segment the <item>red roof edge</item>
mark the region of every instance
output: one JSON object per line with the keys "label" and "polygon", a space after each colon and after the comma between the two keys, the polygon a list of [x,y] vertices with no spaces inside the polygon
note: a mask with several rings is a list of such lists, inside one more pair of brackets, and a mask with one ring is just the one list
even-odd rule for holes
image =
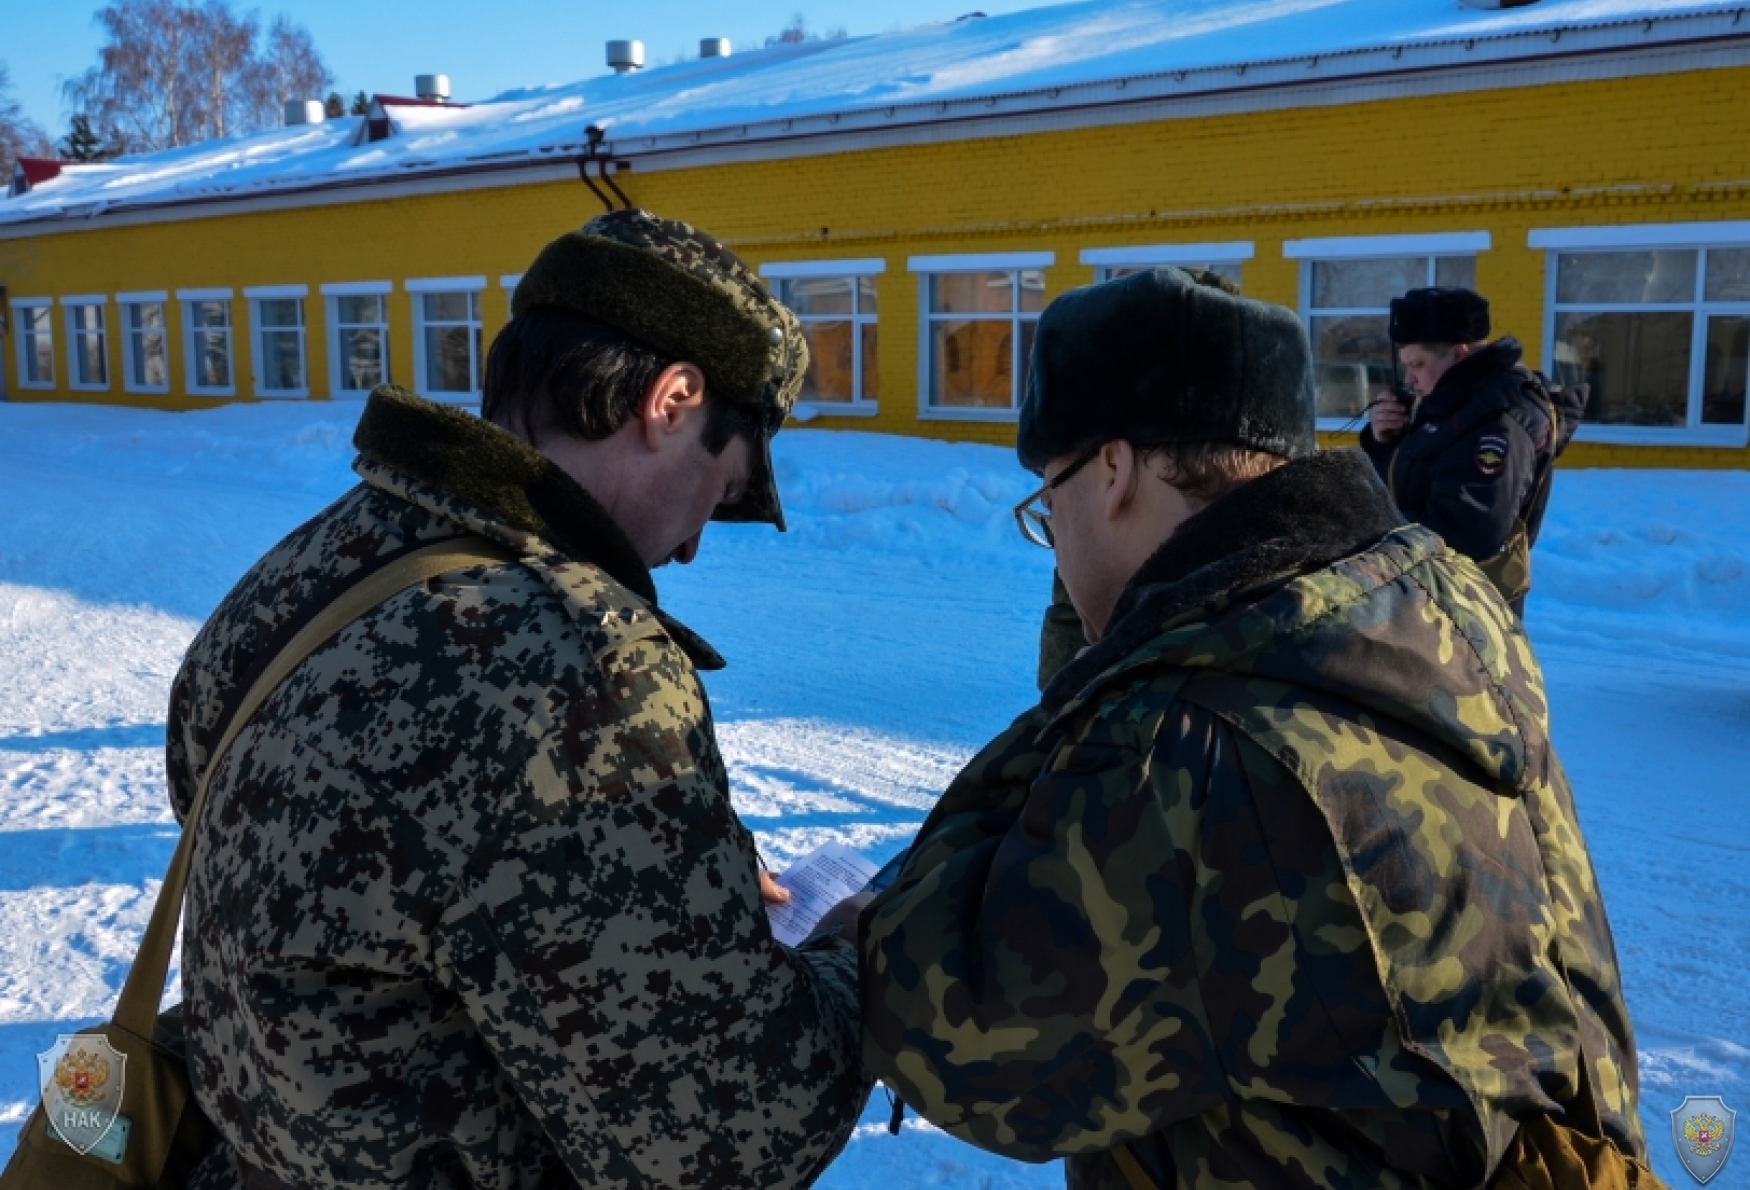
{"label": "red roof edge", "polygon": [[398,96],[383,94],[376,94],[372,97],[377,104],[385,107],[394,106],[438,107],[445,108],[464,109],[472,105],[441,100]]}
{"label": "red roof edge", "polygon": [[40,183],[57,177],[62,173],[64,163],[58,160],[20,156],[16,160],[16,168],[23,176],[26,190]]}

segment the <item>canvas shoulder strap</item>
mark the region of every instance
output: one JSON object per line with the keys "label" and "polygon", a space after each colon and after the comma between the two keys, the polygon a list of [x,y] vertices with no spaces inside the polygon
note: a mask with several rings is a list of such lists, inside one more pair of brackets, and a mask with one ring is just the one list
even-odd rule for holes
{"label": "canvas shoulder strap", "polygon": [[209,756],[148,925],[119,998],[112,1022],[141,1038],[151,1038],[166,980],[191,862],[194,836],[211,782],[231,744],[266,700],[309,656],[348,625],[403,590],[447,572],[474,565],[515,560],[515,552],[482,536],[468,535],[450,538],[410,551],[344,589],[308,623],[270,660],[236,707]]}

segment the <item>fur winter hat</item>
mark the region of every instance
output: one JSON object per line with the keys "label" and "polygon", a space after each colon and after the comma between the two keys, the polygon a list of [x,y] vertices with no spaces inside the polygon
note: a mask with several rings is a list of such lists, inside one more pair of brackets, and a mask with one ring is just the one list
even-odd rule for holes
{"label": "fur winter hat", "polygon": [[1288,309],[1239,296],[1215,274],[1192,274],[1177,268],[1158,268],[1061,294],[1042,313],[1032,350],[1030,371],[1020,411],[1017,450],[1022,465],[1037,473],[1052,459],[1120,438],[1141,447],[1200,442],[1233,444],[1296,459],[1316,451],[1313,377],[1308,339],[1299,319]]}
{"label": "fur winter hat", "polygon": [[1479,342],[1488,339],[1490,332],[1489,302],[1480,295],[1468,289],[1455,287],[1416,288],[1390,302],[1390,338],[1396,346],[1420,343],[1450,344]]}
{"label": "fur winter hat", "polygon": [[539,306],[559,307],[613,327],[672,358],[696,364],[705,375],[708,390],[753,412],[763,431],[755,445],[755,465],[746,496],[734,505],[719,507],[712,518],[721,521],[762,521],[785,527],[770,456],[769,438],[782,426],[800,390],[810,357],[799,322],[734,252],[690,225],[633,209],[607,213],[549,243],[524,273],[510,303],[513,317]]}

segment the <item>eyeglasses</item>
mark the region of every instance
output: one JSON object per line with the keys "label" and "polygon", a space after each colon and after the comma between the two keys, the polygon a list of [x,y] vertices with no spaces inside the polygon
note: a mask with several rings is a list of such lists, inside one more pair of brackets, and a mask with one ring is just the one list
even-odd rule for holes
{"label": "eyeglasses", "polygon": [[1051,510],[1040,502],[1047,494],[1067,481],[1100,453],[1097,446],[1085,453],[1051,480],[1014,507],[1013,512],[1019,531],[1026,540],[1042,548],[1053,549],[1055,544]]}

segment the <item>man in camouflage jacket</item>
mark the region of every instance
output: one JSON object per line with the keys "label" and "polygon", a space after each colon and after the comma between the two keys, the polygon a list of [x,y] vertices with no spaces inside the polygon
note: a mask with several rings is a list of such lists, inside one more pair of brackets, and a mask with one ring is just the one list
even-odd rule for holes
{"label": "man in camouflage jacket", "polygon": [[[522,280],[512,323],[494,344],[484,410],[522,435],[387,386],[373,394],[357,430],[359,485],[279,544],[238,583],[196,639],[175,682],[169,729],[170,786],[179,817],[186,814],[228,708],[285,639],[354,578],[420,545],[471,533],[491,539],[515,560],[466,567],[400,593],[343,630],[278,688],[221,761],[201,818],[187,900],[182,973],[191,1070],[198,1100],[224,1140],[196,1172],[196,1186],[299,1187],[803,1187],[843,1146],[868,1090],[857,1056],[854,948],[832,936],[795,951],[774,942],[761,905],[753,840],[735,816],[699,671],[724,664],[711,647],[659,609],[649,567],[695,552],[704,517],[779,520],[766,443],[793,399],[806,357],[795,321],[735,258],[699,232],[634,211],[599,220],[547,249]],[[674,530],[675,486],[589,487],[556,462],[626,445],[633,479],[646,435],[682,431],[649,411],[665,385],[699,386],[708,390],[690,407],[745,431],[717,454],[694,442],[675,483],[740,460],[744,473],[725,493],[707,489]],[[641,378],[623,395],[621,429],[604,436],[602,402],[578,410],[576,392],[608,392],[600,359]]]}
{"label": "man in camouflage jacket", "polygon": [[[1031,1162],[1066,1157],[1069,1185],[1090,1190],[1483,1186],[1525,1119],[1587,1117],[1580,1062],[1607,1139],[1641,1156],[1633,1041],[1607,922],[1567,782],[1550,743],[1544,682],[1521,627],[1480,572],[1427,529],[1405,525],[1359,451],[1313,452],[1309,355],[1292,314],[1203,289],[1165,269],[1061,296],[1042,318],[1019,436],[1022,462],[1049,476],[1043,513],[1066,586],[1099,640],[1052,681],[1041,700],[965,767],[930,816],[894,885],[863,914],[865,1062],[920,1115],[979,1147]],[[1065,517],[1135,444],[1159,445],[1171,465],[1134,482],[1187,484],[1212,457],[1229,471],[1225,495],[1181,502],[1187,514],[1103,606]],[[1124,343],[1147,344],[1161,359],[1127,363]]]}

